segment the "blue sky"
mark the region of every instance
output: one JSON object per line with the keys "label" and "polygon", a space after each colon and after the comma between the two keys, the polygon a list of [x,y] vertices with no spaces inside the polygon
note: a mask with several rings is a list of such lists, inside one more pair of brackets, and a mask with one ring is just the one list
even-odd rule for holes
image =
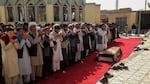
{"label": "blue sky", "polygon": [[[119,8],[129,8],[129,7],[133,9],[134,10],[139,10],[143,9],[144,11],[145,7],[145,0],[119,0]],[[103,9],[112,10],[110,9],[115,9],[115,5],[116,1],[115,3],[116,0],[86,0],[87,3],[94,2],[98,4],[101,4],[101,8]],[[148,0],[146,1],[150,2],[150,0]]]}

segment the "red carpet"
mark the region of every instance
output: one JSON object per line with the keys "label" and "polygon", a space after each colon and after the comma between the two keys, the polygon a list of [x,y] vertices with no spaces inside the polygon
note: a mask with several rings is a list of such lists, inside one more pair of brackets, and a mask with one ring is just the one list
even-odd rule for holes
{"label": "red carpet", "polygon": [[[53,76],[49,76],[49,79],[45,80],[40,80],[36,83],[39,84],[96,84],[96,83],[107,71],[111,65],[111,64],[99,62],[97,62],[93,60],[95,57],[97,53],[97,52],[93,53],[83,62],[85,63],[79,63],[75,64],[70,67],[69,66],[66,70],[66,72],[64,75],[62,72],[54,74]],[[121,60],[125,59],[126,58],[130,55],[136,45],[137,46],[142,40],[143,39],[135,38],[126,39],[122,38],[116,39],[116,42],[115,42],[108,47],[110,47],[114,46],[121,47],[121,48],[123,52],[123,56],[122,54]]]}

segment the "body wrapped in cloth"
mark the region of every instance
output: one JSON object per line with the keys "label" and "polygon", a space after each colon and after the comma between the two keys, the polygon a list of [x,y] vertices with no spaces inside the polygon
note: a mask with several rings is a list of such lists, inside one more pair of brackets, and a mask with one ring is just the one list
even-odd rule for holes
{"label": "body wrapped in cloth", "polygon": [[97,58],[97,61],[112,62],[118,62],[119,61],[122,54],[122,52],[120,48],[121,47],[111,47],[111,48],[104,50],[106,51],[100,52],[99,51],[99,55],[98,53],[96,60]]}

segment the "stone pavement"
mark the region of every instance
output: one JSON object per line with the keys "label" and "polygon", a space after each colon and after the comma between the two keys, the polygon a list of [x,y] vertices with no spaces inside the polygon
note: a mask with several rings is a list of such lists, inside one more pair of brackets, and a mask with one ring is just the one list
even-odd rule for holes
{"label": "stone pavement", "polygon": [[[127,66],[128,66],[129,70],[120,70],[118,71],[110,69],[108,72],[113,75],[115,76],[109,79],[109,84],[150,84],[150,51],[142,50],[139,51],[136,51],[132,52],[132,54],[126,59],[114,65],[115,66],[122,62],[123,63]],[[148,41],[145,41],[144,45],[138,45],[138,47],[142,48],[146,48],[150,49],[150,38],[143,38]],[[99,84],[103,84],[99,82],[99,81],[95,84]]]}

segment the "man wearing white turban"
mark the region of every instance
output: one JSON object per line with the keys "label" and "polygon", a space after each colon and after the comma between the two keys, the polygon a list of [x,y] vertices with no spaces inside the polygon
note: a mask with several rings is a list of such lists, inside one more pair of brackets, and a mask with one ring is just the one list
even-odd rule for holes
{"label": "man wearing white turban", "polygon": [[44,47],[40,44],[42,44],[42,42],[41,38],[42,34],[38,34],[37,30],[36,29],[36,23],[30,23],[29,26],[29,36],[28,34],[29,38],[28,36],[30,43],[31,41],[32,46],[31,44],[31,48],[29,48],[29,53],[31,57],[32,72],[31,77],[31,81],[35,81],[35,76],[40,77],[42,77],[42,72],[43,60],[42,47]]}
{"label": "man wearing white turban", "polygon": [[60,70],[60,62],[63,61],[62,50],[61,46],[62,36],[62,32],[60,30],[60,25],[58,24],[56,24],[53,26],[54,30],[54,31],[50,33],[50,39],[53,39],[54,44],[53,55],[53,60],[52,58],[53,62],[53,71],[55,72],[59,70]]}

